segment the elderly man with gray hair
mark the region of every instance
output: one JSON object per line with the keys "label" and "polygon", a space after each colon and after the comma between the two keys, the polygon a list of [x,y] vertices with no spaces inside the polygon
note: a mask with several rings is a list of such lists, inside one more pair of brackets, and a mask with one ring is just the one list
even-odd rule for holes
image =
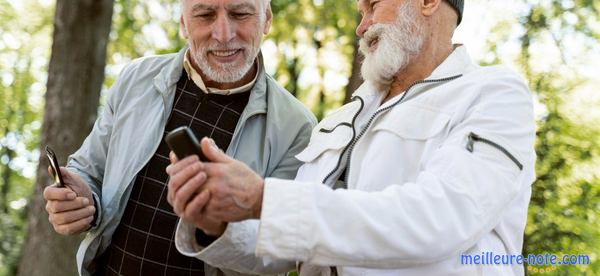
{"label": "elderly man with gray hair", "polygon": [[[50,221],[58,233],[65,234],[87,233],[76,256],[80,275],[239,275],[225,267],[214,267],[179,253],[175,247],[174,238],[178,219],[167,197],[167,183],[169,179],[165,169],[169,163],[169,149],[163,138],[177,127],[186,126],[198,137],[210,137],[231,156],[242,161],[263,177],[293,178],[302,162],[293,157],[307,146],[312,128],[316,123],[314,116],[298,101],[266,74],[260,52],[262,38],[269,30],[273,19],[269,0],[182,0],[181,31],[189,46],[174,54],[137,59],[125,67],[109,93],[107,104],[91,132],[79,150],[70,157],[67,167],[60,169],[67,187],[49,186],[44,192]],[[194,232],[196,242],[207,245],[223,234],[228,224],[221,220]],[[242,222],[229,228],[242,227],[253,222]],[[197,168],[191,165],[188,170],[192,171]]]}
{"label": "elderly man with gray hair", "polygon": [[[452,45],[453,32],[462,19],[463,1],[425,0],[358,0],[358,7],[363,19],[357,29],[364,60],[361,73],[366,81],[355,93],[352,101],[330,114],[313,130],[309,145],[295,157],[304,162],[294,180],[264,178],[221,151],[210,139],[202,139],[202,150],[210,162],[199,162],[189,159],[174,161],[167,169],[170,176],[169,195],[175,210],[196,210],[192,213],[180,212],[184,220],[195,222],[192,226],[183,224],[178,227],[176,240],[179,251],[210,263],[227,265],[238,271],[265,273],[281,272],[293,267],[277,266],[278,260],[297,261],[300,275],[523,275],[523,264],[510,257],[521,253],[535,162],[535,127],[532,98],[526,85],[518,75],[503,66],[480,67],[472,62],[464,45]],[[255,221],[256,229],[228,229],[228,238],[219,239],[207,248],[192,241],[195,228],[210,229],[210,221]],[[501,258],[502,262],[464,263],[462,255],[481,257],[489,253]],[[189,187],[198,188],[196,197],[186,198],[178,192]],[[197,165],[197,173],[187,176],[182,175],[182,168],[191,164]]]}

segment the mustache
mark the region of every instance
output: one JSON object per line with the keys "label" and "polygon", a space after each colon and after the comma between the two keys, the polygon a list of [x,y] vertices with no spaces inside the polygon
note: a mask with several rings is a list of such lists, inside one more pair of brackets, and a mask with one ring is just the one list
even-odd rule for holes
{"label": "mustache", "polygon": [[364,55],[367,55],[368,53],[369,44],[374,40],[377,39],[381,39],[382,34],[385,32],[389,25],[380,23],[370,26],[369,29],[364,33],[363,38],[362,37],[359,41],[359,48],[360,52]]}
{"label": "mustache", "polygon": [[365,42],[369,42],[374,39],[378,38],[385,30],[388,25],[381,23],[373,25],[364,33],[363,39]]}

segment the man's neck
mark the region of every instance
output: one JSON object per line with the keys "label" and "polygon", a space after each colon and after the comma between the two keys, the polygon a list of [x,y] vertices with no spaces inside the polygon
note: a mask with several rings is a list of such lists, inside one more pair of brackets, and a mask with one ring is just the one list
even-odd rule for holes
{"label": "man's neck", "polygon": [[414,56],[411,56],[409,63],[404,69],[398,72],[391,83],[388,94],[385,99],[384,102],[406,91],[409,87],[411,85],[417,81],[427,78],[453,51],[453,45],[450,43],[442,43],[438,44],[434,43],[425,43],[424,47],[420,53]]}

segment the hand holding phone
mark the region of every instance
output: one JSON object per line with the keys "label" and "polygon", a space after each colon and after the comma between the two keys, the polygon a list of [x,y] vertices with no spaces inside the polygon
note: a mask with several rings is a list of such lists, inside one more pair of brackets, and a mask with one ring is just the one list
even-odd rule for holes
{"label": "hand holding phone", "polygon": [[[96,217],[96,207],[91,189],[76,173],[70,172],[64,168],[61,170],[56,155],[50,146],[46,146],[45,151],[50,164],[49,171],[53,178],[56,185],[47,186],[44,190],[43,196],[46,201],[46,209],[49,216],[49,220],[57,233],[65,235],[77,234],[83,232],[92,227]],[[68,187],[64,184],[69,183]]]}
{"label": "hand holding phone", "polygon": [[45,148],[47,159],[48,157],[53,178],[58,187],[65,187],[65,185],[60,169],[60,167],[55,154],[51,147],[47,145]]}
{"label": "hand holding phone", "polygon": [[165,137],[165,141],[166,141],[169,147],[176,155],[179,160],[191,155],[198,155],[199,159],[204,162],[208,161],[203,154],[198,140],[193,133],[190,128],[186,126],[182,126],[173,130]]}

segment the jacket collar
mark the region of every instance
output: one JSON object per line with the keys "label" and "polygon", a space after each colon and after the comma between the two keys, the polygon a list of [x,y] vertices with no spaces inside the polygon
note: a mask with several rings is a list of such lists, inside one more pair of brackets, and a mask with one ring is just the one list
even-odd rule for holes
{"label": "jacket collar", "polygon": [[452,53],[435,69],[427,79],[437,79],[449,77],[464,74],[471,70],[474,66],[465,46],[460,44],[456,44],[454,49]]}
{"label": "jacket collar", "polygon": [[249,102],[244,111],[243,117],[258,113],[267,113],[267,103],[268,99],[267,94],[267,87],[268,89],[267,81],[268,75],[266,74],[262,52],[261,50],[258,55],[258,61],[259,65],[257,77],[256,81],[253,88],[250,92]]}
{"label": "jacket collar", "polygon": [[[175,91],[175,86],[180,78],[182,73],[185,54],[189,46],[186,46],[177,53],[174,56],[153,79],[155,87],[164,98]],[[258,56],[259,68],[255,84],[250,92],[249,102],[243,113],[249,115],[257,113],[265,113],[267,109],[267,77],[264,66],[264,62],[262,52],[259,52]]]}
{"label": "jacket collar", "polygon": [[183,63],[184,57],[188,47],[184,47],[167,63],[153,79],[155,87],[156,87],[163,97],[167,96],[170,92],[174,92],[174,89],[170,89],[177,83],[181,75],[183,68]]}

